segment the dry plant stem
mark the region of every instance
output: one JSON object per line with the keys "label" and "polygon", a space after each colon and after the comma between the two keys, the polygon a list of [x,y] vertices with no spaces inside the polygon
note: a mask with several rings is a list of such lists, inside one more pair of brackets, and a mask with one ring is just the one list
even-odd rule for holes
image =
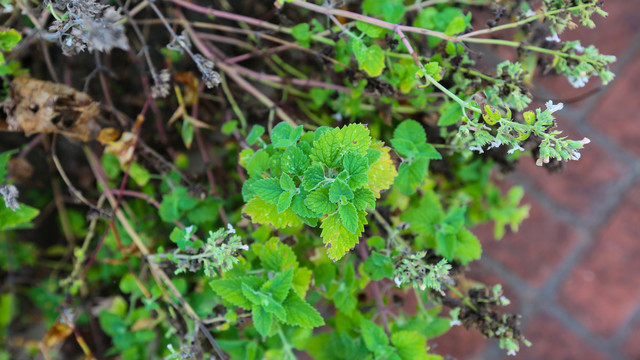
{"label": "dry plant stem", "polygon": [[[99,78],[105,100],[109,109],[115,109],[110,93],[110,89],[106,78],[102,70],[101,72],[102,67],[102,63],[100,57],[100,52],[94,52],[94,56],[96,63],[99,70],[98,73]],[[115,111],[116,116],[121,126],[126,127],[126,120],[119,116],[119,111]]]}
{"label": "dry plant stem", "polygon": [[[443,33],[427,29],[404,25],[399,25],[391,23],[371,17],[344,10],[325,7],[306,2],[301,0],[294,0],[294,1],[286,3],[310,10],[314,12],[327,15],[340,16],[354,20],[361,21],[383,28],[394,31],[398,27],[401,31],[433,36],[450,41],[456,41],[456,38]],[[175,1],[183,1],[181,0],[172,0]]]}
{"label": "dry plant stem", "polygon": [[[196,47],[200,50],[205,57],[217,63],[218,67],[223,71],[235,82],[242,88],[270,109],[274,109],[279,117],[294,127],[297,126],[296,122],[285,112],[270,99],[262,93],[238,74],[238,69],[234,66],[229,65],[222,62],[215,56],[196,34],[191,26],[185,23],[185,26]],[[183,19],[182,14],[180,14],[181,19]]]}
{"label": "dry plant stem", "polygon": [[231,20],[238,22],[243,22],[252,25],[276,31],[280,30],[280,26],[270,23],[266,21],[260,20],[254,18],[236,14],[231,13],[224,11],[215,10],[207,8],[182,0],[170,0],[175,4],[188,9],[216,17]]}
{"label": "dry plant stem", "polygon": [[[102,174],[101,175],[99,160],[95,154],[88,148],[84,147],[85,153],[95,176],[97,180],[105,191],[105,195],[114,209],[115,215],[142,255],[144,259],[148,259],[150,254],[149,250],[131,225],[121,209],[117,209],[117,201],[110,191]],[[147,261],[152,274],[160,286],[163,284],[168,288],[173,296],[178,299],[186,312],[197,324],[201,329],[210,342],[220,359],[227,359],[222,350],[206,328],[198,316],[188,302],[186,302],[171,280],[157,264],[152,261]],[[172,302],[172,300],[167,295],[167,301]]]}

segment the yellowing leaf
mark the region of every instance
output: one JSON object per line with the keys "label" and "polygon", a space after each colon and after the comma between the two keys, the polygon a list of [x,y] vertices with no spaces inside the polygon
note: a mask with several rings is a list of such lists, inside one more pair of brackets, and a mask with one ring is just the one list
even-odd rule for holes
{"label": "yellowing leaf", "polygon": [[255,197],[247,203],[243,209],[243,213],[249,215],[253,223],[266,224],[270,224],[279,229],[290,227],[297,227],[302,225],[303,223],[290,208],[281,213],[278,213],[277,206],[278,205],[270,204],[258,197]]}
{"label": "yellowing leaf", "polygon": [[374,77],[381,75],[383,70],[385,67],[384,58],[384,54],[381,48],[377,45],[368,47],[360,40],[358,39],[353,42],[352,48],[360,69],[365,71],[369,76]]}
{"label": "yellowing leaf", "polygon": [[321,226],[322,229],[321,236],[326,247],[328,256],[334,261],[336,261],[340,259],[359,242],[359,238],[364,230],[364,226],[367,222],[364,211],[358,211],[358,224],[355,233],[351,233],[343,224],[338,213],[334,213],[323,220]]}
{"label": "yellowing leaf", "polygon": [[382,142],[377,142],[372,144],[370,148],[380,151],[381,154],[377,161],[372,164],[368,171],[368,186],[374,194],[376,198],[380,198],[380,192],[389,188],[393,184],[394,180],[398,173],[389,155],[390,148],[384,147]]}

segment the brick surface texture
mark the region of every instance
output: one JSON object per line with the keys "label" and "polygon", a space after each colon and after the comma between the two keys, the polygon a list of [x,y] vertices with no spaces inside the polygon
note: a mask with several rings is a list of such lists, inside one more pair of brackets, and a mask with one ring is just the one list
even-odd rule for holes
{"label": "brick surface texture", "polygon": [[[549,99],[557,100],[581,97],[581,101],[569,101],[559,114],[558,127],[573,139],[589,137],[592,141],[582,153],[582,159],[568,163],[560,173],[550,173],[536,166],[531,158],[523,158],[515,173],[506,177],[504,191],[515,185],[523,186],[527,194],[522,202],[531,205],[530,216],[516,233],[508,232],[501,241],[494,240],[492,223],[473,229],[483,244],[483,260],[470,268],[474,279],[489,284],[502,283],[506,293],[515,302],[506,310],[523,314],[523,333],[534,344],[514,357],[507,356],[495,341],[484,341],[474,332],[458,326],[448,334],[429,341],[435,353],[454,356],[458,359],[533,359],[640,360],[640,0],[609,0],[603,6],[610,16],[606,19],[596,19],[597,28],[568,31],[559,36],[564,40],[580,40],[584,46],[594,44],[605,54],[617,55],[618,60],[613,69],[618,77],[606,87],[593,77],[586,88],[573,89],[564,78],[536,74],[533,83],[537,107]],[[496,58],[510,58],[500,49],[495,49]]]}

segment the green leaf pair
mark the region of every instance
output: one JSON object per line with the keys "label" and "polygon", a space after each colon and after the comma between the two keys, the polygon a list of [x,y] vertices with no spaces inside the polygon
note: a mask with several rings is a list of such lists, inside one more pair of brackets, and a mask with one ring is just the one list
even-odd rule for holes
{"label": "green leaf pair", "polygon": [[391,140],[391,144],[403,161],[399,168],[395,184],[402,193],[406,195],[412,195],[422,183],[428,170],[429,160],[443,158],[440,154],[432,145],[427,143],[426,133],[422,125],[416,121],[410,119],[404,121],[397,126],[394,132],[394,136]]}
{"label": "green leaf pair", "polygon": [[449,261],[457,260],[464,265],[468,264],[471,260],[479,259],[482,252],[482,248],[476,236],[464,227],[466,207],[452,207],[446,213],[442,208],[440,201],[434,191],[426,191],[420,201],[419,205],[409,209],[400,216],[401,220],[410,223],[410,229],[415,233],[424,237],[429,247],[434,249]]}
{"label": "green leaf pair", "polygon": [[251,276],[214,280],[210,282],[211,288],[227,302],[251,311],[256,330],[264,337],[272,335],[271,330],[274,323],[278,322],[304,328],[312,328],[324,325],[324,321],[318,312],[309,304],[303,300],[293,288],[294,268],[290,268],[278,273],[271,279],[266,281],[261,277]]}

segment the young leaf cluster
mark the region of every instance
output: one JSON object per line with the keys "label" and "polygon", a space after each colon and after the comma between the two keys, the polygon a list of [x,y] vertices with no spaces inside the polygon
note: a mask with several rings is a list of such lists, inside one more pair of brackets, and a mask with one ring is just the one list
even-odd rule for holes
{"label": "young leaf cluster", "polygon": [[389,187],[393,181],[396,171],[388,155],[389,150],[380,143],[372,141],[369,131],[363,124],[352,124],[339,128],[322,127],[313,132],[304,133],[301,126],[294,128],[287,123],[283,122],[275,126],[270,137],[271,143],[256,151],[248,148],[241,154],[249,176],[243,187],[243,196],[247,203],[243,211],[256,223],[268,223],[278,228],[297,226],[304,223],[314,227],[320,222],[321,236],[331,259],[338,260],[357,244],[366,224],[366,209],[373,209],[381,191]]}

